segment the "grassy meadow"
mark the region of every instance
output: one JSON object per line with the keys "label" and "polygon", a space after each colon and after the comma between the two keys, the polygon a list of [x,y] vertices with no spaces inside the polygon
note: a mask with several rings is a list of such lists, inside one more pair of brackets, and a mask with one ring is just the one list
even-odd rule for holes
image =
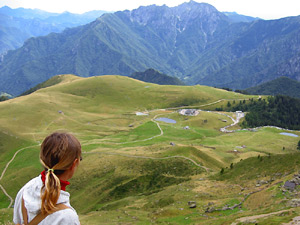
{"label": "grassy meadow", "polygon": [[[195,108],[203,110],[213,110],[217,107],[225,107],[228,101],[232,103],[258,96],[249,96],[205,86],[165,86],[147,83],[121,76],[108,76],[81,78],[71,75],[60,75],[54,83],[31,94],[0,103],[0,175],[5,172],[1,178],[0,183],[11,197],[15,198],[18,191],[25,183],[42,172],[39,160],[39,145],[47,135],[55,131],[66,131],[74,134],[82,142],[83,160],[68,189],[71,194],[71,203],[77,211],[82,224],[229,224],[245,217],[284,210],[290,210],[279,214],[270,215],[256,220],[261,224],[277,224],[290,221],[300,211],[296,208],[290,209],[287,203],[295,195],[283,193],[279,183],[292,178],[294,173],[298,173],[300,158],[297,148],[298,138],[281,135],[282,131],[275,128],[261,128],[254,132],[246,130],[223,134],[219,129],[232,123],[231,119],[224,115],[202,110],[197,116],[183,116],[178,113],[178,108]],[[7,208],[11,200],[0,191],[0,224],[10,224],[12,220],[12,208]],[[176,120],[174,124],[156,121],[160,116]],[[263,179],[272,181],[257,188],[256,182]],[[189,208],[188,201],[196,201],[197,208]],[[220,210],[231,206],[244,202],[232,210]],[[146,112],[145,116],[137,116],[135,112]],[[235,113],[225,113],[235,118]],[[5,168],[15,154],[14,160]],[[231,129],[240,129],[238,125]],[[298,130],[294,134],[300,135]],[[220,174],[222,167],[224,172]]]}

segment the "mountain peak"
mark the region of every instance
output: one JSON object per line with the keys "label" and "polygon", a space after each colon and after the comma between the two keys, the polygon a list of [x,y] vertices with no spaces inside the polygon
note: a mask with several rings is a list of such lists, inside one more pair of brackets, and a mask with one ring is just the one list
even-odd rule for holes
{"label": "mountain peak", "polygon": [[202,3],[204,2],[201,3],[191,0],[189,2],[185,2],[177,6],[177,7],[180,6],[184,5],[195,6],[207,6],[215,8],[213,6],[207,3]]}
{"label": "mountain peak", "polygon": [[0,12],[3,13],[8,13],[12,11],[12,10],[13,9],[8,6],[4,6],[0,8]]}
{"label": "mountain peak", "polygon": [[188,9],[193,10],[191,9],[197,10],[201,9],[202,10],[209,10],[218,11],[215,7],[207,3],[199,3],[192,0],[188,2],[185,2],[177,6],[173,7],[174,8],[179,8]]}
{"label": "mountain peak", "polygon": [[6,6],[1,7],[0,9],[12,9],[10,7],[5,5]]}
{"label": "mountain peak", "polygon": [[220,12],[213,6],[209,4],[205,3],[199,3],[192,0],[191,1],[183,3],[177,6],[173,7],[169,7],[165,5],[161,6],[154,5],[146,6],[142,6],[137,9],[131,11],[127,11],[129,17],[131,21],[135,21],[141,25],[145,26],[149,24],[154,25],[157,21],[160,25],[165,24],[164,21],[172,21],[171,24],[175,24],[182,23],[186,24],[191,21],[197,18],[202,20],[204,18],[207,22],[210,18],[214,21],[225,20],[229,19],[225,15]]}
{"label": "mountain peak", "polygon": [[218,11],[215,7],[207,3],[199,3],[191,0],[190,2],[186,2],[182,4],[172,8],[175,14],[179,16],[179,18],[183,18],[185,17],[190,19],[193,20],[197,18],[208,20],[211,18],[214,20],[217,19],[226,20],[226,19],[222,14],[222,13]]}

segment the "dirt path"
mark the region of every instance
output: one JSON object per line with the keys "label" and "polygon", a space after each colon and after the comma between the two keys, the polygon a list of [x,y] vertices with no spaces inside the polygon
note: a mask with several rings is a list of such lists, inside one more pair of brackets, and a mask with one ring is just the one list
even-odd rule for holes
{"label": "dirt path", "polygon": [[212,170],[208,168],[199,164],[195,161],[193,159],[183,156],[176,156],[160,157],[161,158],[146,156],[129,155],[116,153],[112,153],[94,152],[82,152],[85,154],[96,154],[113,155],[126,157],[133,158],[149,159],[156,160],[162,160],[176,158],[182,158],[191,162],[195,165],[205,170],[206,170],[207,173],[211,171]]}
{"label": "dirt path", "polygon": [[171,108],[166,108],[169,109],[177,109],[192,108],[197,108],[206,106],[213,105],[219,103],[223,101],[235,101],[233,100],[238,101],[245,100],[245,98],[241,99],[221,99],[214,102],[209,103],[201,105],[195,106],[182,106]]}
{"label": "dirt path", "polygon": [[240,119],[241,119],[245,116],[244,113],[237,113],[237,118],[235,119],[229,115],[225,114],[226,113],[215,112],[211,112],[213,113],[225,116],[229,118],[233,121],[233,123],[222,128],[220,128],[220,131],[223,132],[227,133],[234,132],[234,130],[227,130],[227,128],[231,127],[239,123]]}
{"label": "dirt path", "polygon": [[[160,131],[160,134],[141,140],[132,141],[116,143],[110,142],[103,142],[103,140],[98,140],[84,144],[82,145],[98,144],[102,143],[119,144],[124,144],[131,143],[142,142],[154,139],[155,138],[164,135],[164,133],[159,123],[155,120],[158,116],[163,115],[167,115],[165,114],[159,114],[154,116],[154,117],[150,120],[156,124]],[[149,157],[143,156],[139,156],[125,155],[119,154],[120,156],[129,157],[139,158],[159,160],[167,159],[172,158],[182,158],[190,161],[197,166],[202,168],[209,172],[209,168],[203,166],[195,162],[194,160],[184,156],[173,156],[161,158]],[[26,149],[33,147],[40,146],[38,145],[35,145],[31,146],[25,147],[16,151],[12,158],[6,165],[1,175],[0,180],[1,181],[7,170],[7,169],[13,160],[14,160],[18,153]],[[235,119],[228,115],[223,113],[217,113],[228,117],[233,121],[233,124],[232,124],[220,129],[223,132],[228,132],[227,128],[233,126],[239,122],[240,118]],[[214,102],[209,103],[198,106],[193,106],[192,108],[198,107],[202,107],[211,105],[216,104],[222,101],[238,100],[240,99],[221,99]],[[6,196],[10,199],[10,203],[8,208],[12,206],[13,201],[12,197],[8,194],[2,185],[0,185],[0,187]],[[182,106],[184,107],[179,107],[163,109],[158,109],[152,110],[150,111],[170,110],[174,110],[184,108],[190,108],[192,107]],[[46,126],[44,130],[45,130],[51,126],[55,121],[52,121]],[[245,99],[241,99],[239,100],[243,100]],[[57,119],[60,120],[61,118]],[[174,113],[176,112],[171,112]],[[34,138],[35,140],[35,135]]]}
{"label": "dirt path", "polygon": [[[165,114],[158,114],[151,119],[152,122],[156,123],[156,124],[161,132],[161,133],[152,137],[141,140],[132,141],[124,142],[120,142],[118,143],[105,141],[110,139],[100,139],[92,141],[90,141],[87,143],[82,144],[82,146],[84,146],[92,144],[99,144],[103,143],[114,144],[120,145],[118,144],[126,144],[131,143],[142,142],[154,139],[155,138],[163,135],[164,133],[159,124],[156,120],[155,122],[155,118],[161,115],[167,115]],[[216,104],[223,101],[243,100],[245,99],[221,99],[214,102],[209,103],[201,105],[195,106],[183,106],[170,108],[162,109],[156,109],[150,110],[147,112],[152,112],[170,110],[174,110],[186,108],[197,108],[211,105]],[[236,120],[232,117],[224,113],[217,112],[207,111],[208,112],[220,114],[230,118],[233,122],[233,124],[231,124],[225,127],[220,129],[220,131],[225,132],[234,132],[232,131],[228,131],[227,128],[233,126],[239,122],[242,117],[238,117]],[[168,114],[175,113],[176,112],[172,112]]]}
{"label": "dirt path", "polygon": [[[158,117],[158,116],[171,114],[176,112],[170,112],[172,113],[163,114],[159,114],[154,116],[151,120],[152,122],[156,123],[156,124],[160,131],[160,134],[145,139],[132,141],[122,142],[112,142],[106,141],[110,139],[102,139],[98,140],[90,141],[87,143],[82,144],[82,146],[84,146],[94,144],[106,144],[104,143],[110,144],[114,144],[118,145],[125,144],[141,142],[147,141],[163,135],[164,133],[158,122],[154,120]],[[232,124],[228,125],[223,128],[220,128],[220,131],[225,132],[235,132],[227,130],[227,128],[231,127],[239,123],[240,119],[244,117],[244,113],[243,116],[238,116],[236,120],[232,117],[224,113],[217,112],[207,111],[208,112],[219,114],[230,118],[233,122]],[[223,101],[221,100],[215,101],[217,102],[206,104],[207,105],[214,104],[218,102]],[[156,110],[152,110],[152,112],[155,111],[159,111],[164,110],[166,109],[154,109]],[[175,109],[178,109],[180,107],[178,107]],[[171,109],[171,108],[169,108],[167,109]]]}
{"label": "dirt path", "polygon": [[164,133],[161,127],[160,128],[160,124],[156,121],[155,120],[158,116],[171,114],[175,112],[170,112],[172,113],[163,114],[159,114],[154,116],[151,120],[151,121],[155,123],[160,131],[160,134],[150,137],[145,139],[132,141],[122,142],[110,142],[105,140],[110,140],[108,139],[103,139],[92,141],[90,141],[87,143],[82,144],[82,146],[84,146],[94,144],[105,144],[105,143],[109,144],[113,144],[117,145],[133,143],[142,142],[154,139],[154,138],[159,137],[163,135],[164,135]]}
{"label": "dirt path", "polygon": [[6,208],[10,208],[12,205],[14,200],[13,199],[6,191],[2,185],[0,183],[0,187],[6,196],[10,199],[10,203],[8,207]]}
{"label": "dirt path", "polygon": [[236,220],[235,222],[231,223],[231,225],[238,225],[236,224],[241,223],[249,221],[249,222],[258,219],[271,216],[274,215],[275,215],[285,212],[291,211],[293,209],[289,209],[287,210],[283,210],[276,212],[269,213],[267,214],[263,214],[251,216],[243,217]]}
{"label": "dirt path", "polygon": [[[6,165],[0,177],[0,183],[5,174],[9,166],[13,161],[19,152],[20,152],[26,149],[38,146],[40,145],[32,145],[34,146],[30,146],[22,148],[15,152],[15,153],[12,158]],[[12,205],[14,200],[13,199],[7,192],[4,187],[0,184],[0,187],[6,196],[10,199],[10,203],[8,207],[6,208],[10,208]]]}
{"label": "dirt path", "polygon": [[33,147],[40,146],[38,145],[32,145],[34,146],[30,146],[22,148],[15,152],[15,153],[12,158],[6,165],[3,171],[2,172],[1,176],[0,177],[0,181],[1,181],[4,175],[5,174],[8,167],[13,160],[14,160],[18,153],[26,149]]}
{"label": "dirt path", "polygon": [[[160,114],[156,115],[150,120],[156,124],[160,131],[160,134],[153,136],[152,137],[141,140],[131,141],[126,142],[114,143],[115,144],[126,144],[131,143],[142,142],[154,139],[154,138],[159,137],[163,135],[164,135],[164,133],[161,127],[160,128],[160,124],[156,121],[155,120],[158,116],[163,115],[167,115],[165,114]],[[170,114],[175,113],[173,112],[171,113],[167,113]]]}

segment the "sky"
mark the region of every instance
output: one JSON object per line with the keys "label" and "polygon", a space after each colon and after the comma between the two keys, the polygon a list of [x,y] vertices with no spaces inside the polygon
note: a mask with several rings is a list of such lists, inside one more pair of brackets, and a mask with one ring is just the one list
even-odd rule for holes
{"label": "sky", "polygon": [[[50,12],[60,12],[68,11],[74,13],[82,13],[93,10],[118,11],[127,9],[131,10],[139,7],[140,6],[145,6],[154,4],[159,5],[166,5],[172,7],[190,0],[83,0],[85,1],[79,0],[0,0],[0,7],[7,5],[12,8],[16,8],[21,7],[26,8],[41,9]],[[217,8],[219,11],[236,12],[240,14],[265,19],[276,19],[284,17],[300,15],[300,0],[194,0],[198,2],[205,2],[210,4]]]}

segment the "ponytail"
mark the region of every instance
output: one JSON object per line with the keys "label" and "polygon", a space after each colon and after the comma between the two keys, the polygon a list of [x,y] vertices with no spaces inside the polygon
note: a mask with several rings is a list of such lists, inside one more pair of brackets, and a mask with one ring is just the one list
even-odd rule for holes
{"label": "ponytail", "polygon": [[59,178],[55,174],[53,169],[48,169],[45,179],[45,183],[41,191],[41,210],[42,214],[50,214],[52,210],[56,209],[56,204],[60,195],[60,193],[61,187]]}
{"label": "ponytail", "polygon": [[46,137],[41,146],[40,161],[46,171],[45,182],[41,190],[41,210],[42,214],[51,213],[56,207],[57,202],[60,195],[61,187],[60,180],[57,175],[63,174],[66,170],[70,168],[76,158],[80,158],[81,152],[81,147],[80,143],[73,135],[65,133],[54,133],[47,137]]}

